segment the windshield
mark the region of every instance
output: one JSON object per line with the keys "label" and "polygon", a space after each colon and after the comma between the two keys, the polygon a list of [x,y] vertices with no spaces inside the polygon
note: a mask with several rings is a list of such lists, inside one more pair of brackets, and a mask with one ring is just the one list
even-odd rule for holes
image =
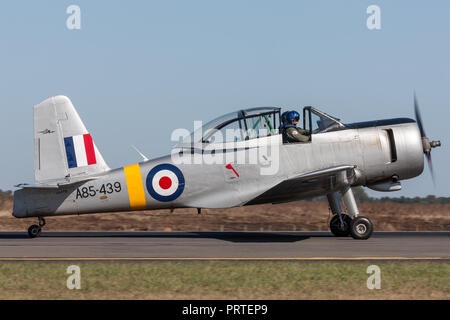
{"label": "windshield", "polygon": [[345,127],[340,121],[340,119],[331,116],[325,113],[314,108],[310,108],[311,112],[311,126],[312,132],[313,134],[321,132],[326,132],[331,131],[337,128],[344,127]]}

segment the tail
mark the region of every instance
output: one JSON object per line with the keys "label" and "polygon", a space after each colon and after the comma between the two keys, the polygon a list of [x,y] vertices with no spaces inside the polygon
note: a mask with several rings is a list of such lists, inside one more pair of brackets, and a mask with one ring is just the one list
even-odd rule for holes
{"label": "tail", "polygon": [[109,170],[109,168],[95,145],[91,136],[84,125],[69,98],[62,95],[49,98],[34,107],[34,154],[35,176],[36,183],[41,184],[50,184],[64,181],[65,182],[69,181],[73,178],[80,178],[84,176],[96,174]]}

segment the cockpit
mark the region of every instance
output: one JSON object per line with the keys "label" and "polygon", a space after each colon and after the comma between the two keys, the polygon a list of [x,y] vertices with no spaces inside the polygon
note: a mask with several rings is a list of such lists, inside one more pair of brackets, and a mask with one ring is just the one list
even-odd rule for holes
{"label": "cockpit", "polygon": [[[206,144],[232,142],[242,141],[270,136],[280,134],[280,129],[282,124],[280,118],[281,108],[277,107],[260,107],[242,110],[229,113],[210,121],[192,132],[189,136],[185,137],[179,146],[184,146],[196,143]],[[345,128],[338,118],[333,117],[312,107],[308,106],[303,108],[303,128],[309,132],[309,135],[338,130]]]}

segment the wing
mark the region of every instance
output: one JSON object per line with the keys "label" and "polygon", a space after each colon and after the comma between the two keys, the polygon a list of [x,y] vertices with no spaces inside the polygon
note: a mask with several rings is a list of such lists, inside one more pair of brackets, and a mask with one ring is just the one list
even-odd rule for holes
{"label": "wing", "polygon": [[356,165],[340,165],[313,171],[292,176],[276,185],[247,203],[246,205],[265,203],[279,203],[308,198],[325,194],[342,188],[346,185],[351,184],[355,181],[356,173],[355,171]]}

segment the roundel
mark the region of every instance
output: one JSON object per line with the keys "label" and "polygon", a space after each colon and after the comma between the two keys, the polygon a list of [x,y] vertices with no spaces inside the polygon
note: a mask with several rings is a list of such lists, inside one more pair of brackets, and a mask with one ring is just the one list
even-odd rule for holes
{"label": "roundel", "polygon": [[147,189],[150,195],[155,199],[159,201],[165,202],[172,201],[178,198],[182,193],[184,189],[185,182],[184,177],[180,169],[175,166],[171,164],[160,164],[151,169],[147,176],[146,183]]}

